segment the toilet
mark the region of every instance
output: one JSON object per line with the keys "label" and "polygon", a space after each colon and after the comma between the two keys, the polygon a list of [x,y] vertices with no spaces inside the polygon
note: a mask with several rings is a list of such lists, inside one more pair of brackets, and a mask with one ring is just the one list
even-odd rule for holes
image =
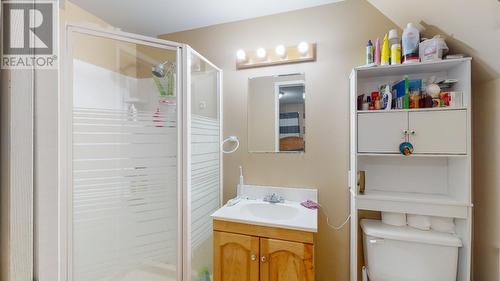
{"label": "toilet", "polygon": [[380,220],[364,219],[360,221],[364,238],[363,243],[365,263],[368,275],[370,281],[456,281],[457,277],[458,251],[462,245],[462,241],[454,234],[443,233],[434,231],[424,231],[405,226],[394,226],[383,224]]}

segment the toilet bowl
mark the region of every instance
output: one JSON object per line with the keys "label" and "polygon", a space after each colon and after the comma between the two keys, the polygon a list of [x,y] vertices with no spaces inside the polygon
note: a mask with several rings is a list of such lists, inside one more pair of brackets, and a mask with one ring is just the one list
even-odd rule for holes
{"label": "toilet bowl", "polygon": [[378,220],[365,219],[361,221],[364,237],[363,243],[365,263],[370,281],[456,281],[457,275],[458,255],[458,251],[462,244],[461,240],[454,234],[435,232],[437,231],[424,231],[405,226],[393,226],[384,224]]}

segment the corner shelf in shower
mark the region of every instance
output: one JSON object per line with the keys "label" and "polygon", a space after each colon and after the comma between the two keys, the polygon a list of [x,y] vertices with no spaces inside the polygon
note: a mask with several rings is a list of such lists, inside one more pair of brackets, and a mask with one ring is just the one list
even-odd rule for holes
{"label": "corner shelf in shower", "polygon": [[138,104],[146,104],[146,102],[138,98],[126,98],[125,100],[124,98],[124,103],[126,103],[131,104],[129,103]]}

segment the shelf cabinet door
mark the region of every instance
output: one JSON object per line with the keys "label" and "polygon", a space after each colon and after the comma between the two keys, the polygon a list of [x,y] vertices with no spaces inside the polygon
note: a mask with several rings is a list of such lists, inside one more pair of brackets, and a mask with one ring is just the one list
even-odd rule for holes
{"label": "shelf cabinet door", "polygon": [[368,113],[362,113],[358,114],[358,131],[358,153],[399,153],[399,145],[406,140],[405,130],[408,130],[408,112],[385,112],[375,113],[372,112]]}
{"label": "shelf cabinet door", "polygon": [[215,231],[214,232],[214,281],[259,281],[259,238],[251,236]]}
{"label": "shelf cabinet door", "polygon": [[431,154],[467,154],[467,110],[448,110],[449,111],[413,112],[409,112],[409,131],[410,141],[414,147],[414,153]]}
{"label": "shelf cabinet door", "polygon": [[303,243],[261,238],[260,243],[261,262],[260,269],[260,281],[314,281],[313,258],[313,245]]}

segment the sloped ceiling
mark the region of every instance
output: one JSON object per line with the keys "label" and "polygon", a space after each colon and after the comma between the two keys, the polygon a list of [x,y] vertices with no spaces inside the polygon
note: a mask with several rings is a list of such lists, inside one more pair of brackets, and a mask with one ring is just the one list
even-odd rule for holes
{"label": "sloped ceiling", "polygon": [[405,27],[409,21],[419,25],[424,36],[431,37],[439,33],[445,37],[448,45],[453,53],[462,53],[473,57],[473,80],[478,81],[494,79],[500,77],[500,0],[377,0],[367,0],[401,28]]}

